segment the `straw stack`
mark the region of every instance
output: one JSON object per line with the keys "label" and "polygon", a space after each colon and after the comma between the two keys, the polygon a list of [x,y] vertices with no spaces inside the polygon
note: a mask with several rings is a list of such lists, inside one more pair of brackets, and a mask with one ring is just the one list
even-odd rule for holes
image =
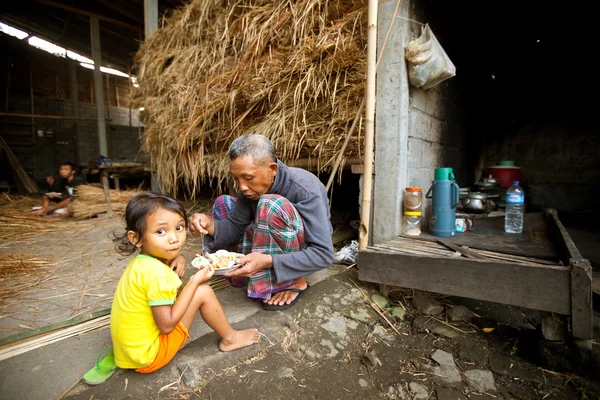
{"label": "straw stack", "polygon": [[[227,148],[235,138],[246,133],[261,133],[272,140],[279,156],[284,162],[308,157],[318,160],[318,171],[330,171],[363,97],[366,72],[366,0],[340,0],[333,2],[318,0],[300,0],[292,2],[265,0],[194,0],[165,20],[163,27],[142,44],[135,58],[139,87],[133,90],[134,105],[145,108],[140,116],[146,127],[142,145],[164,190],[172,194],[181,187],[193,197],[207,178],[216,178],[220,185],[228,174]],[[353,139],[345,152],[344,157],[360,157],[359,137]]]}
{"label": "straw stack", "polygon": [[[76,190],[76,197],[69,205],[69,211],[74,219],[85,219],[107,211],[107,206],[103,188],[98,185],[79,185]],[[126,207],[130,200],[137,194],[142,192],[139,190],[110,190],[111,209],[116,212],[125,212]]]}

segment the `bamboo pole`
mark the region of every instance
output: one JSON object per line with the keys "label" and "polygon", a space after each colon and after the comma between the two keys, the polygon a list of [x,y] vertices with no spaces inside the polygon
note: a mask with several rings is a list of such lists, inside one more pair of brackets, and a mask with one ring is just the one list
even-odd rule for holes
{"label": "bamboo pole", "polygon": [[366,114],[364,163],[363,188],[361,207],[361,221],[359,235],[359,249],[365,249],[368,244],[370,228],[370,221],[372,197],[373,152],[374,148],[374,124],[375,102],[375,89],[377,30],[377,24],[378,0],[369,0],[368,9],[368,31],[367,54],[367,74],[366,97]]}

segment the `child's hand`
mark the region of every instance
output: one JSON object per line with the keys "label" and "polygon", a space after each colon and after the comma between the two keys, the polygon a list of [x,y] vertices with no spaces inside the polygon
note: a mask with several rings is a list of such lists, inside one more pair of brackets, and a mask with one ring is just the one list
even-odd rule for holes
{"label": "child's hand", "polygon": [[183,277],[186,269],[186,264],[185,259],[183,256],[179,256],[177,257],[171,261],[169,265],[172,270],[177,273],[177,274],[181,279]]}
{"label": "child's hand", "polygon": [[199,283],[200,284],[201,284],[210,280],[214,274],[214,270],[212,266],[204,266],[199,269],[197,273],[193,275],[190,279],[190,281],[194,281]]}

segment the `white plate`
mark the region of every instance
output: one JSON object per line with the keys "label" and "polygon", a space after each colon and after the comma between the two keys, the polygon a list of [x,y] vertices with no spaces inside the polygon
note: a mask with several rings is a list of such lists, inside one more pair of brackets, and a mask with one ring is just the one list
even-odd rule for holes
{"label": "white plate", "polygon": [[228,273],[243,266],[243,264],[235,264],[235,265],[231,267],[225,268],[214,269],[214,275],[218,275],[218,276],[227,274]]}
{"label": "white plate", "polygon": [[[211,264],[208,258],[202,256],[198,256],[193,259],[191,263],[193,267],[198,268],[209,265]],[[244,265],[234,264],[233,266],[225,268],[214,268],[214,275],[224,275],[234,270],[239,268]],[[235,253],[231,252],[230,254],[238,255],[240,258],[244,256],[243,254]],[[217,254],[222,255],[218,252],[224,252],[224,250],[220,250],[213,254]]]}

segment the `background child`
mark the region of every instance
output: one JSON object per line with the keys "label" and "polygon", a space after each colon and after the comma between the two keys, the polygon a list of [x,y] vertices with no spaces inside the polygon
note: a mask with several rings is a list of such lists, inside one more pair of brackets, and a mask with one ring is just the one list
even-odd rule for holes
{"label": "background child", "polygon": [[256,329],[234,330],[229,323],[214,292],[206,282],[215,274],[212,267],[204,267],[191,277],[177,297],[177,291],[182,283],[178,275],[171,267],[175,264],[180,264],[177,259],[186,241],[187,215],[182,205],[168,196],[152,193],[143,193],[134,197],[126,207],[126,234],[115,237],[117,251],[124,256],[140,251],[129,263],[118,284],[112,304],[110,325],[114,351],[114,359],[117,367],[133,369],[141,373],[150,373],[163,367],[171,360],[189,337],[188,331],[198,310],[204,320],[221,338],[219,348],[223,351],[230,351],[257,343],[260,335]]}

